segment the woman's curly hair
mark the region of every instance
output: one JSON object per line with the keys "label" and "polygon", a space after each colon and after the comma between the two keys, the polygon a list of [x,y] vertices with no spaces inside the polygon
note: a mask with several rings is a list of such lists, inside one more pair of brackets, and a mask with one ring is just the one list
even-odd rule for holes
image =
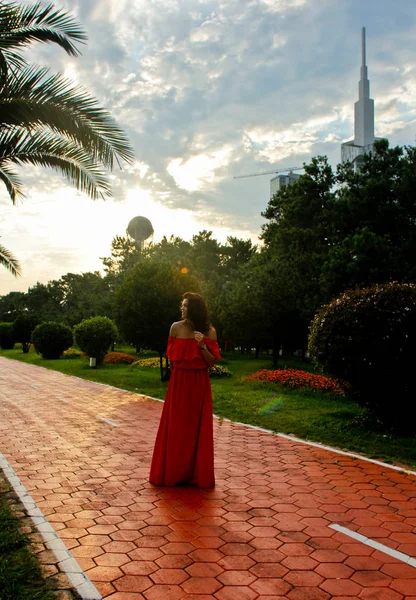
{"label": "woman's curly hair", "polygon": [[192,328],[194,330],[199,331],[204,334],[207,334],[211,326],[209,319],[207,306],[202,296],[198,293],[186,292],[182,297],[182,301],[186,299],[188,301],[187,310],[187,320]]}

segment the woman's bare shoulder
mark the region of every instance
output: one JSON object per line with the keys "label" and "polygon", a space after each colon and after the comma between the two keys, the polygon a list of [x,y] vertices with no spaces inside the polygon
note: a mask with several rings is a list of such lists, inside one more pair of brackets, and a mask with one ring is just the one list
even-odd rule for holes
{"label": "woman's bare shoulder", "polygon": [[217,338],[217,334],[215,328],[212,326],[211,326],[207,333],[206,337],[209,339],[215,340],[216,342]]}
{"label": "woman's bare shoulder", "polygon": [[172,337],[183,337],[183,333],[186,328],[185,323],[183,320],[182,321],[174,322],[171,326],[169,335]]}

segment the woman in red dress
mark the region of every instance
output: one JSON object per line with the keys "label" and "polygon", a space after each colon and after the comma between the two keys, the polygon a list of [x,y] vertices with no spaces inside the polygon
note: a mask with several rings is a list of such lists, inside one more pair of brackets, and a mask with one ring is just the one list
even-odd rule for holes
{"label": "woman in red dress", "polygon": [[161,486],[172,486],[182,484],[190,484],[202,488],[206,488],[215,486],[214,469],[212,396],[208,370],[220,357],[215,328],[209,323],[207,309],[204,299],[198,294],[187,292],[183,296],[180,308],[183,320],[172,324],[169,336],[167,353],[171,366],[171,373],[153,453],[149,479],[151,483]]}

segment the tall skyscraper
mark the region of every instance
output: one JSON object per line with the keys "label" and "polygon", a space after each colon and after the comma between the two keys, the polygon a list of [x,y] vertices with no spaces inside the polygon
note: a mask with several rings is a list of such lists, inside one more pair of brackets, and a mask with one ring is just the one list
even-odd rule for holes
{"label": "tall skyscraper", "polygon": [[374,100],[370,98],[370,83],[368,77],[368,71],[366,63],[366,49],[365,26],[362,29],[362,53],[361,76],[359,83],[359,98],[355,105],[354,139],[342,144],[341,149],[341,158],[342,162],[351,161],[356,169],[360,167],[364,154],[370,152],[376,139],[374,135]]}

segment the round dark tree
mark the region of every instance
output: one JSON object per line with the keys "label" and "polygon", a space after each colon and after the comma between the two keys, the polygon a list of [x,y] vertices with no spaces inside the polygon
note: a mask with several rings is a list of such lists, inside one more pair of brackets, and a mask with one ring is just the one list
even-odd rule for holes
{"label": "round dark tree", "polygon": [[21,314],[16,317],[13,323],[13,332],[16,342],[21,343],[22,347],[23,353],[28,353],[29,351],[31,339],[31,335],[37,324],[37,320],[34,316],[26,314]]}
{"label": "round dark tree", "polygon": [[31,339],[36,351],[41,354],[44,359],[58,359],[66,349],[68,349],[73,343],[73,337],[71,329],[68,326],[61,323],[50,321],[37,325],[32,334]]}
{"label": "round dark tree", "polygon": [[0,345],[1,349],[6,350],[14,348],[15,340],[13,328],[13,323],[6,322],[2,322],[0,325]]}
{"label": "round dark tree", "polygon": [[105,355],[118,338],[118,331],[116,326],[110,318],[97,316],[89,319],[85,319],[74,328],[75,337],[76,343],[82,351],[86,353],[88,356],[96,359],[96,364],[100,364],[103,362]]}
{"label": "round dark tree", "polygon": [[348,382],[355,397],[362,403],[368,406],[386,423],[405,429],[414,429],[416,421],[410,418],[413,413],[414,396],[413,353],[416,342],[416,284],[385,283],[366,288],[347,291],[320,310],[311,323],[309,342],[309,352],[313,362],[327,374]]}

